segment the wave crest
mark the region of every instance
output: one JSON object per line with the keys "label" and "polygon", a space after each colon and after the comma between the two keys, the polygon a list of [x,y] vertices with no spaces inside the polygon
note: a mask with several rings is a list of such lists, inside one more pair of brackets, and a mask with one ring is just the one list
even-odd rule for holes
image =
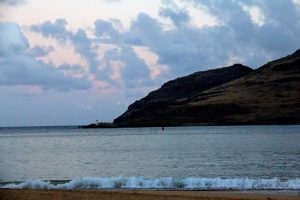
{"label": "wave crest", "polygon": [[23,189],[169,189],[192,190],[253,190],[251,189],[260,190],[274,189],[281,190],[293,190],[300,189],[300,180],[299,178],[286,181],[282,181],[276,178],[270,179],[252,179],[244,178],[246,179],[236,178],[232,179],[212,178],[164,178],[150,178],[132,177],[128,178],[118,177],[107,178],[87,177],[82,178],[77,178],[65,183],[59,184],[55,184],[48,181],[34,180],[30,180],[17,184],[13,183],[2,186],[2,188]]}

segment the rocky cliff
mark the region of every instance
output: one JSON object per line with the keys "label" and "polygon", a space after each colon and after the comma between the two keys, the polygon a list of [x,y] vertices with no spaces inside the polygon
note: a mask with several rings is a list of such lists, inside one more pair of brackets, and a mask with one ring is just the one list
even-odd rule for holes
{"label": "rocky cliff", "polygon": [[293,54],[281,59],[270,62],[255,70],[245,66],[238,64],[228,67],[199,72],[167,82],[159,89],[149,93],[147,96],[131,104],[126,112],[114,120],[114,123],[119,126],[158,126],[193,125],[220,125],[243,124],[300,124],[300,49]]}

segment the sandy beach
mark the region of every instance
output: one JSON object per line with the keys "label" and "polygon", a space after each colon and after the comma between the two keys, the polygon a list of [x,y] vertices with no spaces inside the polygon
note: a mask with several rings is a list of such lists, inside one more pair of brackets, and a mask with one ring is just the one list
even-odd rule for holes
{"label": "sandy beach", "polygon": [[108,200],[112,199],[119,200],[150,200],[154,199],[159,200],[172,200],[187,199],[191,200],[195,199],[216,200],[247,200],[253,199],[256,200],[295,200],[300,198],[300,191],[170,191],[166,190],[162,191],[128,190],[60,190],[41,190],[23,189],[19,190],[11,189],[0,189],[0,200],[41,200],[39,199],[47,200],[54,199],[58,200],[67,199],[77,200],[88,199],[94,200],[98,199],[103,200]]}

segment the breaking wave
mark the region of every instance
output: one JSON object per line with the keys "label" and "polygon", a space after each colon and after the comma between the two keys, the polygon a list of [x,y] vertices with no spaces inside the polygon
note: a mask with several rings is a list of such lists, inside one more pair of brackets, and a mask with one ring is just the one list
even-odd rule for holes
{"label": "breaking wave", "polygon": [[83,177],[85,178],[77,178],[67,182],[58,184],[50,181],[30,180],[20,183],[13,183],[2,186],[2,188],[21,189],[162,189],[195,190],[265,190],[269,189],[284,190],[291,190],[300,189],[300,178],[283,181],[277,178],[269,179],[249,179],[247,178],[243,179],[237,178],[233,179],[211,178],[143,178],[137,177],[125,178],[121,177],[109,178]]}

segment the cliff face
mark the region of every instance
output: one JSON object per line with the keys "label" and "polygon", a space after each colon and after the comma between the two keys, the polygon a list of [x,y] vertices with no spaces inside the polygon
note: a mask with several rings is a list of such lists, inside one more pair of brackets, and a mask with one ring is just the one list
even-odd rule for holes
{"label": "cliff face", "polygon": [[239,64],[224,68],[195,73],[191,75],[180,78],[167,82],[159,89],[150,93],[144,98],[130,105],[127,111],[115,120],[114,123],[120,126],[145,126],[190,125],[216,125],[239,124],[291,124],[300,123],[300,49],[293,54],[284,58],[270,62],[255,70],[249,68]]}

